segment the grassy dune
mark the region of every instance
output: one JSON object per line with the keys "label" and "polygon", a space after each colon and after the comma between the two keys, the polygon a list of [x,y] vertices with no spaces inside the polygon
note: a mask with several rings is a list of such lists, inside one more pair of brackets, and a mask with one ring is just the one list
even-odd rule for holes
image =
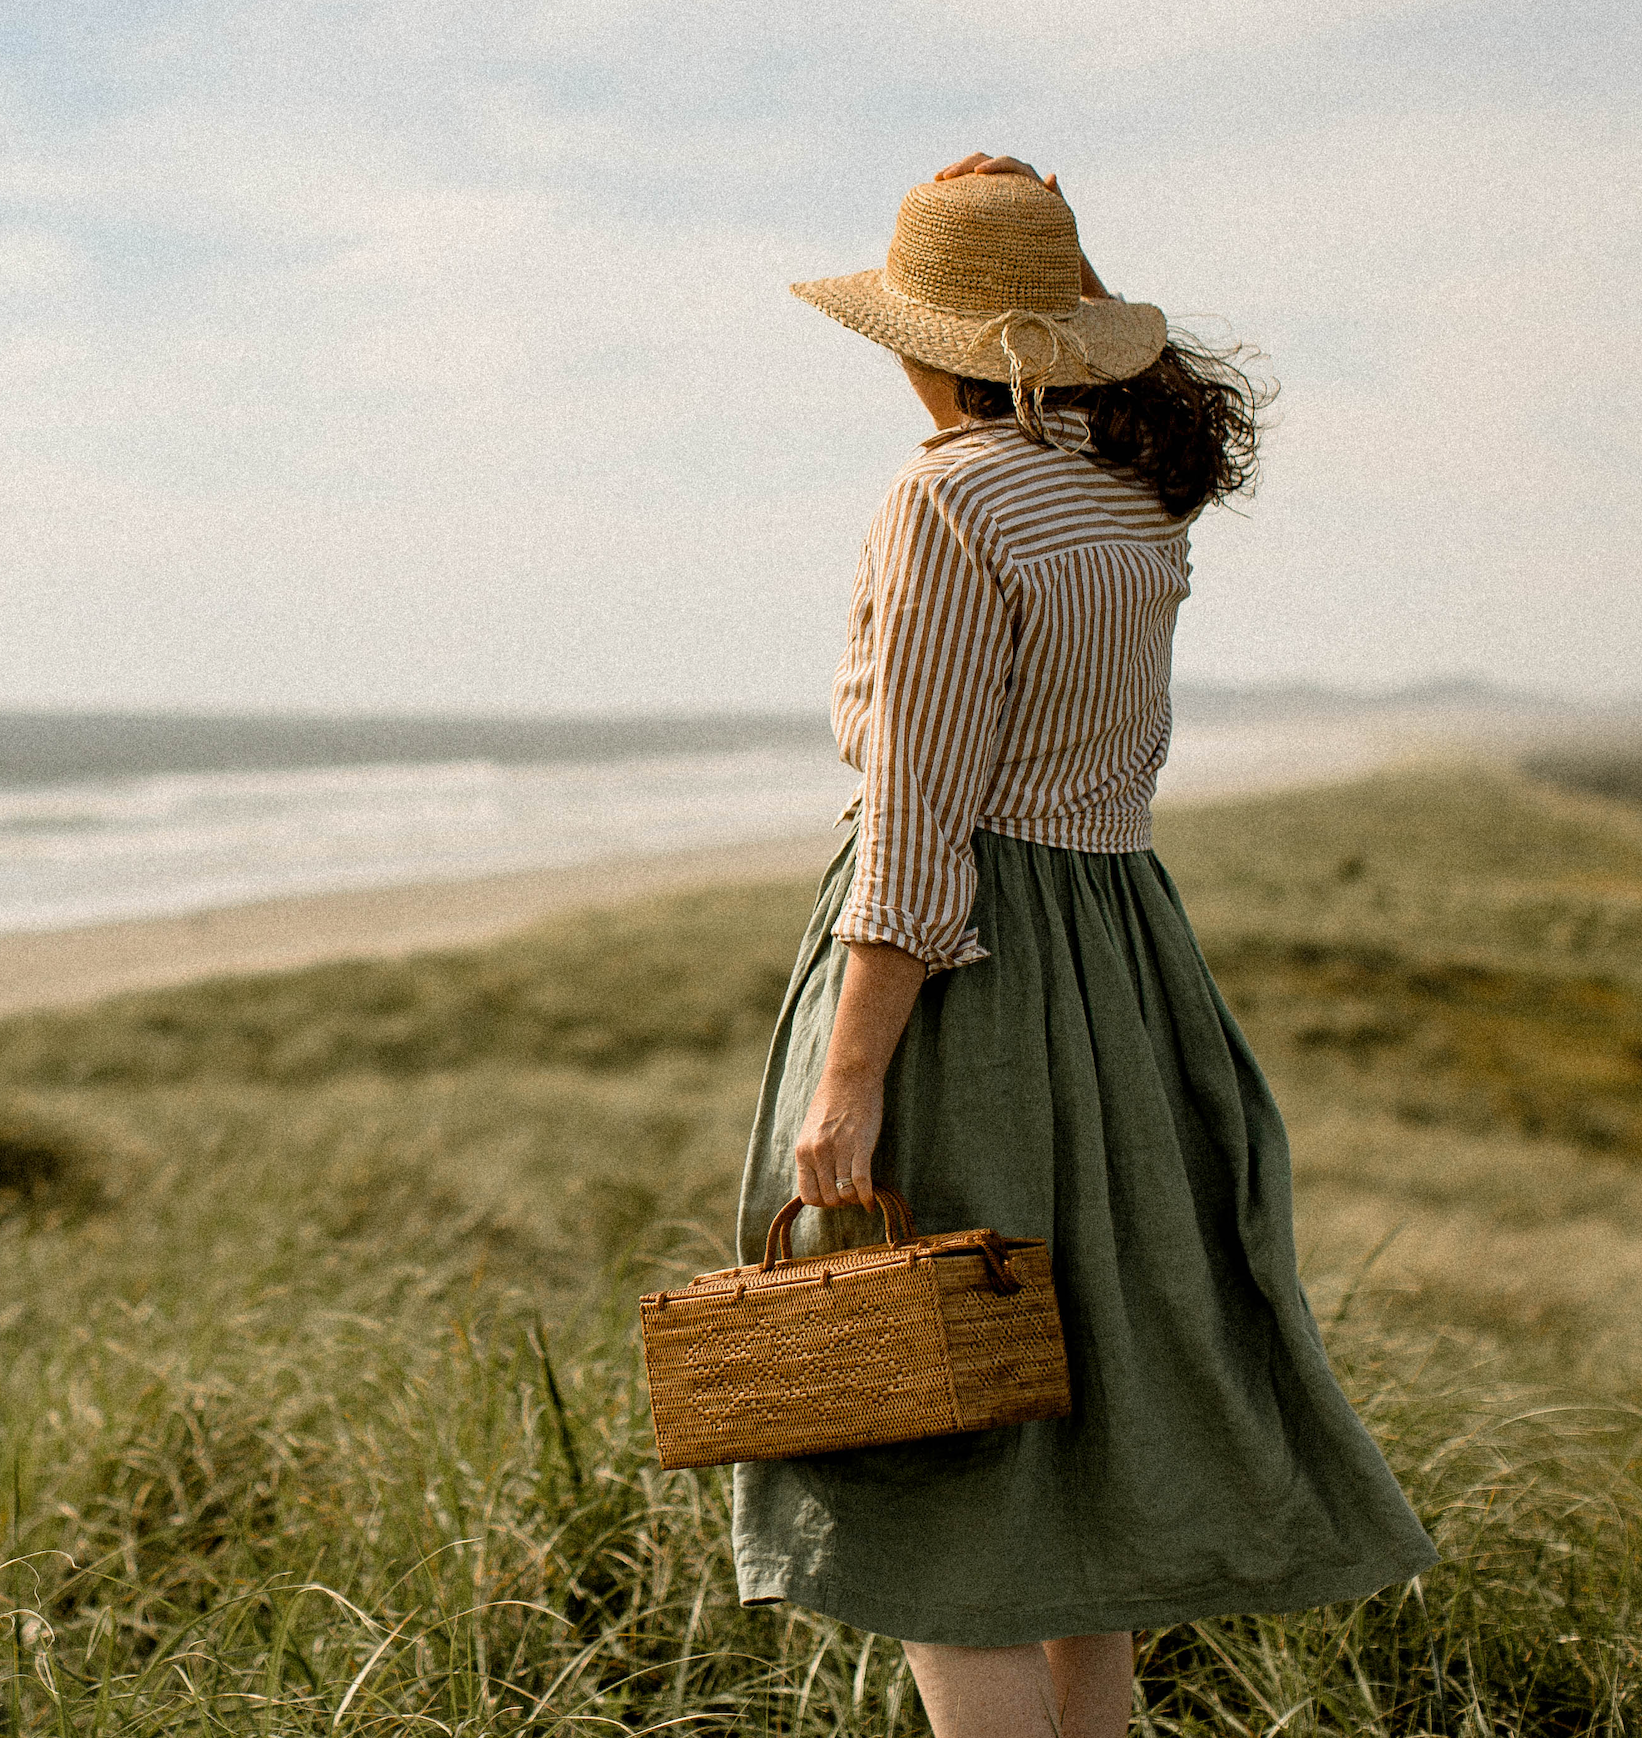
{"label": "grassy dune", "polygon": [[1186,893],[1216,975],[1255,1044],[1292,1123],[1313,1289],[1325,1296],[1358,1254],[1392,1237],[1372,1272],[1399,1322],[1422,1327],[1461,1326],[1495,1337],[1518,1374],[1574,1376],[1604,1391],[1642,1395],[1642,1344],[1634,1302],[1642,1285],[1642,807],[1594,800],[1501,773],[1391,775],[1341,789],[1169,815],[1159,845]]}
{"label": "grassy dune", "polygon": [[[740,1612],[730,1590],[725,1477],[657,1471],[634,1357],[631,1296],[645,1282],[720,1261],[761,1054],[811,889],[780,886],[678,898],[571,920],[467,954],[329,968],[165,992],[0,1026],[0,1615],[0,1729],[20,1733],[623,1732],[914,1733],[925,1729],[894,1645],[797,1612]],[[1168,814],[1158,843],[1194,910],[1212,965],[1266,1062],[1293,1126],[1306,1276],[1340,1371],[1447,1555],[1420,1592],[1297,1617],[1200,1625],[1145,1638],[1138,1729],[1158,1733],[1621,1733],[1642,1713],[1642,1335],[1642,808],[1497,771],[1389,775],[1353,787]]]}

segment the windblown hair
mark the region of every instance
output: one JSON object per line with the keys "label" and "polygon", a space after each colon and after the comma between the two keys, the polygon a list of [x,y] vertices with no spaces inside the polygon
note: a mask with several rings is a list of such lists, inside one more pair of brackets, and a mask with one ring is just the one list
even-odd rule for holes
{"label": "windblown hair", "polygon": [[1218,353],[1172,339],[1149,368],[1130,379],[1085,387],[1044,388],[1016,393],[1009,384],[958,376],[957,403],[964,415],[981,420],[1013,416],[1025,437],[1043,446],[1050,443],[1043,424],[1044,414],[1067,408],[1086,414],[1090,429],[1089,458],[1100,465],[1131,471],[1153,488],[1166,512],[1176,519],[1255,484],[1261,413],[1275,396],[1275,389],[1253,381],[1236,365],[1240,351]]}

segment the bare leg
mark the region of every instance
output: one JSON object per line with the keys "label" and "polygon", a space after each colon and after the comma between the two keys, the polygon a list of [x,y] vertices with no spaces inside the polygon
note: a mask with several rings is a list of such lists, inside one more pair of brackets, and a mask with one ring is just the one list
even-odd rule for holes
{"label": "bare leg", "polygon": [[1058,1697],[1043,1646],[1036,1644],[999,1648],[975,1648],[907,1642],[905,1651],[936,1738],[1054,1738],[1058,1730]]}
{"label": "bare leg", "polygon": [[1085,1636],[1005,1648],[971,1648],[914,1643],[903,1644],[936,1738],[1124,1738],[1131,1704],[1133,1665],[1132,1639],[1128,1634]]}
{"label": "bare leg", "polygon": [[1134,1656],[1133,1640],[1129,1632],[1064,1638],[1042,1644],[1056,1688],[1062,1738],[1122,1738],[1127,1729],[1132,1705]]}

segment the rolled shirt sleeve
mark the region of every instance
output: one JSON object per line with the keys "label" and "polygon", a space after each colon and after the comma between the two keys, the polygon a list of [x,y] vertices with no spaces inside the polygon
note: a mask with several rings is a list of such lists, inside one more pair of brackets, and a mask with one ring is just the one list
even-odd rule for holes
{"label": "rolled shirt sleeve", "polygon": [[899,479],[879,512],[865,550],[870,667],[855,876],[833,934],[843,941],[892,943],[922,960],[931,971],[967,965],[988,957],[969,921],[977,884],[971,836],[992,776],[997,733],[1012,671],[1010,610],[992,563],[987,522],[946,476],[912,468]]}

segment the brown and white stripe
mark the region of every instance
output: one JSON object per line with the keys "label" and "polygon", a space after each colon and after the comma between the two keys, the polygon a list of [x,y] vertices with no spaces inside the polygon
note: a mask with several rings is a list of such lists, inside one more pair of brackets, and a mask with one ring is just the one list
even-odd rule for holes
{"label": "brown and white stripe", "polygon": [[[834,933],[843,940],[892,942],[939,970],[986,958],[969,919],[977,885],[971,837],[976,829],[1087,852],[1132,852],[1151,847],[1150,802],[1170,737],[1169,677],[1175,617],[1189,591],[1188,520],[1171,519],[1143,484],[1061,448],[1035,446],[1005,419],[937,434],[899,474],[867,533],[851,600],[848,645],[834,681],[832,715],[842,759],[863,774],[862,788],[846,816],[859,811],[858,867]],[[1056,437],[1074,443],[1085,431],[1067,419]]]}

